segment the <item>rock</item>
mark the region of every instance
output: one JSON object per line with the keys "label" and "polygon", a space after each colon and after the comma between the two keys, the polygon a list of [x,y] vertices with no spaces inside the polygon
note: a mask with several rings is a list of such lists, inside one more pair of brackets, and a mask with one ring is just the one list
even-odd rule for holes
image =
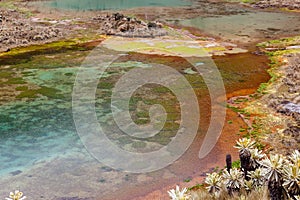
{"label": "rock", "polygon": [[38,21],[34,21],[33,19],[29,19],[25,17],[20,13],[13,10],[2,10],[0,7],[0,24],[1,22],[0,31],[0,51],[6,51],[8,47],[9,49],[15,47],[22,46],[34,43],[44,42],[53,38],[56,38],[62,35],[60,29],[51,27],[48,25],[38,23]]}
{"label": "rock", "polygon": [[149,22],[147,23],[143,21],[139,20],[135,18],[124,16],[125,15],[118,13],[114,13],[116,14],[101,16],[93,17],[92,19],[97,22],[100,26],[101,31],[99,31],[103,34],[111,35],[115,35],[127,37],[152,37],[166,35],[167,33],[166,31],[162,29],[164,25],[158,22]]}
{"label": "rock", "polygon": [[149,22],[148,24],[148,28],[157,28],[157,24],[154,22]]}
{"label": "rock", "polygon": [[298,0],[261,0],[259,1],[252,6],[254,7],[263,9],[272,7],[279,8],[287,8],[291,10],[298,9],[300,8],[300,1]]}

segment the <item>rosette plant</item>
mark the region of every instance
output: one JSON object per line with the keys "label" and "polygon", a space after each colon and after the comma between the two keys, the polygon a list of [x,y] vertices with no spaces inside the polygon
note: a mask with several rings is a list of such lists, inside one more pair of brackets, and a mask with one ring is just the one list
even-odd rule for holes
{"label": "rosette plant", "polygon": [[208,186],[206,188],[209,193],[214,197],[218,198],[220,195],[222,188],[222,178],[218,173],[214,172],[210,174],[207,174],[207,178],[206,176],[205,182]]}
{"label": "rosette plant", "polygon": [[263,168],[263,173],[266,180],[268,184],[268,189],[270,194],[271,200],[282,200],[286,198],[285,191],[283,185],[283,171],[285,163],[285,159],[282,155],[276,154],[274,155],[270,155],[270,158],[267,157],[263,160],[260,163]]}
{"label": "rosette plant", "polygon": [[224,181],[224,183],[227,189],[229,195],[233,195],[233,193],[238,192],[240,192],[240,190],[244,184],[243,179],[243,173],[238,169],[234,168],[229,171],[231,172],[229,172],[226,170],[223,171],[223,173],[222,177]]}
{"label": "rosette plant", "polygon": [[300,170],[298,166],[292,164],[288,165],[290,166],[284,167],[284,172],[285,176],[284,180],[284,184],[283,184],[287,191],[289,195],[292,199],[296,199],[295,196],[300,195]]}
{"label": "rosette plant", "polygon": [[249,168],[250,170],[254,170],[260,167],[260,166],[259,162],[265,157],[265,153],[264,155],[261,150],[259,150],[256,148],[252,149],[250,149],[250,155],[251,153],[250,160],[250,164]]}
{"label": "rosette plant", "polygon": [[260,168],[258,168],[254,171],[249,172],[248,177],[252,180],[253,184],[253,186],[255,189],[259,188],[263,186],[265,181],[264,177],[262,173],[262,169]]}
{"label": "rosette plant", "polygon": [[291,162],[290,164],[284,167],[284,184],[283,184],[287,191],[290,197],[291,198],[295,200],[297,195],[298,197],[300,194],[300,154],[298,150],[295,150],[289,158]]}
{"label": "rosette plant", "polygon": [[247,173],[250,169],[251,149],[252,151],[255,147],[255,141],[250,140],[252,139],[245,138],[243,138],[238,140],[235,146],[239,151],[239,155],[241,164],[241,169],[243,170],[246,181],[248,179],[247,174]]}
{"label": "rosette plant", "polygon": [[10,192],[9,197],[5,199],[8,200],[22,200],[26,199],[26,196],[23,196],[23,193],[18,190],[17,190],[13,193],[14,192]]}
{"label": "rosette plant", "polygon": [[176,185],[176,189],[170,189],[172,190],[168,191],[169,197],[170,195],[171,200],[190,200],[190,195],[188,195],[186,194],[187,190],[187,188],[183,188],[181,191],[178,185]]}

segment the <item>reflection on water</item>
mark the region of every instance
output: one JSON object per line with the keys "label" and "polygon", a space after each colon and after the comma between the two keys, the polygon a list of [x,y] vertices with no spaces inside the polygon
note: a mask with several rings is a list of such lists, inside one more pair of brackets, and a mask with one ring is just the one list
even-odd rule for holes
{"label": "reflection on water", "polygon": [[53,7],[65,9],[82,10],[110,10],[114,9],[115,10],[133,8],[138,7],[159,6],[163,7],[166,6],[184,6],[191,5],[191,3],[185,0],[151,0],[147,1],[141,0],[84,0],[86,1],[78,0],[55,0],[48,3]]}

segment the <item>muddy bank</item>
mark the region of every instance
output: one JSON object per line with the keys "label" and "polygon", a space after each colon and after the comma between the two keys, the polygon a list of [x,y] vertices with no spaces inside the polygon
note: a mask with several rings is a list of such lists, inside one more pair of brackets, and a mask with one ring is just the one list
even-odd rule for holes
{"label": "muddy bank", "polygon": [[[271,77],[268,83],[262,83],[255,94],[247,98],[239,99],[242,101],[236,101],[236,105],[240,113],[247,113],[249,116],[244,120],[247,120],[249,127],[249,135],[253,137],[267,145],[269,150],[275,153],[285,154],[287,155],[294,150],[299,149],[300,135],[299,137],[300,127],[299,119],[300,113],[299,98],[300,74],[299,37],[298,37],[269,41],[259,44],[260,50],[265,52],[270,57],[270,68],[268,71]],[[235,96],[234,101],[238,99]]]}

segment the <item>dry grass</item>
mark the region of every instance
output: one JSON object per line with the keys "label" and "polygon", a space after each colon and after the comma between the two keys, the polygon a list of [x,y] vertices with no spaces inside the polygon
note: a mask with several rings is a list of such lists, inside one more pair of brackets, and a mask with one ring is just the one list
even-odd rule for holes
{"label": "dry grass", "polygon": [[[229,196],[226,192],[222,192],[218,198],[215,198],[208,193],[204,188],[195,191],[191,191],[190,194],[192,198],[190,199],[195,200],[217,200],[215,199],[222,200],[269,200],[270,198],[268,194],[268,190],[267,187],[263,187],[261,190],[257,191],[255,190],[250,193],[246,194],[248,193],[245,191],[241,192],[241,194],[237,194],[233,196]],[[225,189],[222,191],[226,191]]]}

